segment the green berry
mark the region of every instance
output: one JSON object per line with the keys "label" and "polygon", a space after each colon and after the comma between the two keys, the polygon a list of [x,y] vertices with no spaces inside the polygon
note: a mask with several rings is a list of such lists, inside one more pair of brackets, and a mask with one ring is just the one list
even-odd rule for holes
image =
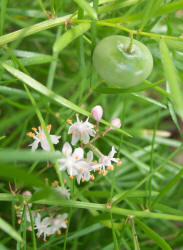
{"label": "green berry", "polygon": [[143,82],[150,74],[152,70],[153,66],[153,59],[151,54],[148,48],[143,44],[137,40],[133,39],[133,43],[130,49],[130,38],[123,36],[118,35],[114,35],[105,38],[99,42],[94,51],[93,56],[93,63],[96,70],[103,80],[111,83],[116,84],[123,88],[126,88],[137,85]]}

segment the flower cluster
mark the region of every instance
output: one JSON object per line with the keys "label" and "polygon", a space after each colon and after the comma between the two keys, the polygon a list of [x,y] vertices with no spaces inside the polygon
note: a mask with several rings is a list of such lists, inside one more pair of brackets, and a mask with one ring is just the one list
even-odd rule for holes
{"label": "flower cluster", "polygon": [[[95,142],[98,138],[103,137],[110,131],[116,128],[121,128],[121,122],[119,118],[112,119],[109,126],[105,130],[101,132],[100,124],[103,114],[102,106],[98,105],[91,110],[91,114],[96,123],[95,125],[89,122],[89,118],[83,121],[79,119],[79,115],[76,113],[76,120],[73,124],[72,120],[67,120],[67,123],[70,125],[68,129],[68,135],[71,136],[71,144],[67,141],[63,143],[63,146],[61,151],[62,157],[57,160],[57,170],[66,171],[70,179],[76,178],[78,184],[87,181],[96,179],[94,175],[97,172],[104,176],[108,174],[108,170],[113,170],[114,168],[113,164],[120,167],[121,163],[120,158],[115,158],[116,153],[117,153],[113,145],[108,155],[102,153],[100,149],[95,146]],[[67,228],[67,213],[57,215],[52,213],[45,215],[45,212],[48,212],[49,208],[43,207],[43,215],[41,209],[36,210],[32,210],[32,204],[26,204],[26,203],[21,206],[16,208],[16,212],[20,223],[23,215],[25,216],[28,226],[28,230],[32,230],[31,224],[31,220],[29,212],[31,212],[34,223],[34,228],[37,232],[37,237],[43,237],[43,240],[46,241],[46,237],[55,233],[61,234],[61,228]],[[40,145],[43,150],[50,151],[53,146],[52,144],[58,144],[61,136],[54,135],[50,134],[51,128],[51,124],[45,127],[32,128],[33,132],[28,132],[26,135],[34,139],[33,143],[29,145],[34,152],[38,147]],[[59,182],[56,180],[52,182],[52,188],[61,198],[70,199],[70,193],[68,189],[63,186],[59,187]],[[25,196],[31,196],[31,192],[27,191],[22,194]],[[48,185],[48,178],[44,179]],[[98,159],[94,161],[94,157],[98,157]],[[75,146],[80,143],[81,145]]]}
{"label": "flower cluster", "polygon": [[68,215],[65,213],[61,215],[61,214],[58,215],[54,218],[50,217],[46,217],[42,219],[40,213],[37,213],[35,219],[35,225],[34,227],[37,231],[37,237],[40,238],[40,237],[43,233],[43,237],[44,241],[46,240],[46,236],[48,236],[53,234],[56,232],[59,234],[61,234],[61,230],[59,229],[63,228],[66,229],[67,227],[67,221],[66,219]]}
{"label": "flower cluster", "polygon": [[[48,216],[43,218],[40,213],[36,210],[32,210],[32,205],[31,203],[27,204],[28,203],[24,201],[24,203],[23,204],[19,206],[15,205],[16,213],[16,214],[18,218],[18,222],[20,225],[22,218],[23,214],[25,215],[27,227],[27,230],[32,231],[30,212],[34,223],[34,228],[37,232],[36,234],[38,238],[42,237],[43,235],[43,240],[46,241],[46,237],[48,236],[56,233],[60,235],[61,233],[61,228],[67,229],[67,222],[66,218],[69,217],[67,213],[62,214],[58,214],[55,216]],[[63,197],[68,199],[70,198],[70,194],[67,189],[58,186],[54,189]],[[32,197],[30,196],[32,196],[31,192],[27,191],[26,191],[21,194],[24,196]]]}
{"label": "flower cluster", "polygon": [[[119,118],[112,119],[110,123],[112,126],[108,127],[101,135],[99,132],[99,123],[102,118],[103,114],[103,110],[101,106],[97,105],[91,110],[91,114],[93,118],[97,123],[96,125],[91,124],[88,117],[85,121],[80,120],[78,114],[76,114],[76,122],[72,123],[72,120],[66,120],[70,126],[68,130],[68,134],[72,135],[71,146],[69,142],[65,142],[63,146],[62,151],[63,157],[58,160],[59,168],[61,172],[66,170],[71,180],[76,177],[78,183],[95,179],[93,172],[97,171],[105,176],[108,172],[108,170],[113,170],[114,168],[112,164],[114,163],[118,166],[121,164],[120,159],[114,157],[117,152],[113,146],[111,150],[108,155],[103,154],[100,150],[93,145],[94,141],[100,137],[103,136],[115,127],[120,129],[121,125],[121,122]],[[34,142],[31,144],[32,150],[37,150],[39,142],[43,150],[50,151],[50,146],[47,137],[44,132],[43,128],[40,126],[37,132],[37,128],[32,128],[35,133],[30,132],[26,134],[33,138]],[[53,144],[57,144],[62,136],[49,135],[50,139]],[[93,160],[93,153],[97,154],[99,157],[98,161]],[[78,147],[73,150],[71,147],[76,145],[80,140],[80,147]],[[50,134],[51,126],[52,125],[48,125],[47,128],[48,134]],[[89,148],[86,158],[85,157],[85,149]]]}

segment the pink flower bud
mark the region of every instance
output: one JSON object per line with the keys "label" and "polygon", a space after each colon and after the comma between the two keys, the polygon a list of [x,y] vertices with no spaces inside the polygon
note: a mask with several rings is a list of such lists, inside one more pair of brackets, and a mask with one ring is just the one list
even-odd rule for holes
{"label": "pink flower bud", "polygon": [[103,108],[99,105],[95,106],[91,111],[92,117],[95,119],[93,120],[100,121],[103,115]]}
{"label": "pink flower bud", "polygon": [[[121,120],[119,118],[115,118],[113,119],[112,119],[110,123],[114,126],[118,128],[122,127],[121,126]],[[115,129],[113,128],[111,127],[111,129]]]}
{"label": "pink flower bud", "polygon": [[27,196],[32,196],[32,193],[29,191],[24,191],[22,194],[22,195]]}

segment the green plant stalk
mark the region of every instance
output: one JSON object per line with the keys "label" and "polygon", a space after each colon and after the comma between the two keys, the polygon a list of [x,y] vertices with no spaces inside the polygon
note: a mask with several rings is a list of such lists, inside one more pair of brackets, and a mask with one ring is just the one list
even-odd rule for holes
{"label": "green plant stalk", "polygon": [[37,250],[37,246],[35,234],[34,229],[34,222],[32,217],[32,213],[30,208],[28,204],[27,206],[30,218],[31,225],[32,231],[31,230],[33,245],[33,250]]}
{"label": "green plant stalk", "polygon": [[[183,221],[183,216],[161,213],[157,213],[146,211],[142,211],[119,208],[119,207],[106,208],[106,204],[102,204],[86,202],[83,202],[71,200],[51,200],[45,199],[47,200],[41,200],[33,202],[33,203],[37,204],[41,204],[57,206],[65,207],[78,208],[91,210],[90,209],[111,213],[112,212],[113,214],[125,216],[134,216],[148,218],[160,219],[178,221]],[[10,194],[8,195],[6,194],[5,200],[8,201],[7,196],[10,202],[13,198],[13,200],[18,201],[18,198]],[[2,195],[1,193],[0,196]]]}
{"label": "green plant stalk", "polygon": [[[53,19],[50,19],[36,24],[26,28],[21,29],[17,31],[1,36],[0,37],[0,46],[4,45],[8,43],[18,39],[19,38],[23,38],[34,34],[44,30],[52,28],[65,23],[65,22],[73,17],[73,15],[66,15],[66,16]],[[152,33],[144,32],[137,30],[132,30],[125,27],[121,25],[108,22],[104,20],[105,21],[96,21],[97,24],[103,26],[112,27],[120,29],[129,33],[133,33],[133,34],[145,36],[160,40],[159,39],[163,38],[166,39],[181,41],[183,41],[183,38],[181,37],[169,36]],[[74,17],[72,20],[73,23],[83,23],[81,22],[91,23],[91,20],[74,20]]]}
{"label": "green plant stalk", "polygon": [[1,6],[0,17],[0,35],[2,35],[3,34],[4,26],[6,15],[6,11],[8,0],[1,0],[1,4],[0,8]]}
{"label": "green plant stalk", "polygon": [[[151,145],[152,149],[151,147],[150,158],[150,166],[149,173],[150,175],[153,171],[153,161],[154,149],[156,134],[159,118],[159,111],[158,109],[157,116],[153,132],[152,143]],[[147,185],[149,193],[148,202],[148,207],[151,208],[151,204],[152,188],[152,180],[153,176],[150,176],[149,180],[147,181]]]}
{"label": "green plant stalk", "polygon": [[29,27],[25,28],[19,30],[0,37],[0,46],[4,45],[8,43],[18,39],[19,38],[23,38],[39,32],[44,30],[58,26],[65,23],[65,21],[66,21],[72,17],[72,15],[66,15],[66,16],[53,19],[51,19],[44,21],[40,23],[38,23]]}

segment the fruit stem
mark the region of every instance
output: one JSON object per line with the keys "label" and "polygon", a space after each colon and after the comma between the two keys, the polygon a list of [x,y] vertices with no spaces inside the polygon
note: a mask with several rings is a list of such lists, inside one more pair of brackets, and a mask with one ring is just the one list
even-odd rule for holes
{"label": "fruit stem", "polygon": [[133,33],[131,32],[129,36],[130,36],[130,43],[126,50],[128,53],[133,53],[134,52],[133,45]]}

